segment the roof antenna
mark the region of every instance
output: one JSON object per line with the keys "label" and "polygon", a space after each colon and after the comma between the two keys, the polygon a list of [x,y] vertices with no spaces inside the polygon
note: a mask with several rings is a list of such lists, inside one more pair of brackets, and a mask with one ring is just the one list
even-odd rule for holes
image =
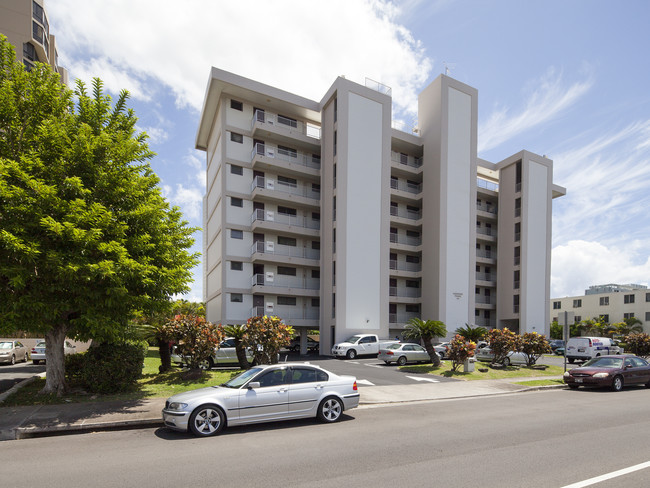
{"label": "roof antenna", "polygon": [[443,61],[443,63],[445,67],[445,75],[450,76],[450,73],[452,69],[455,69],[456,65],[455,63],[449,63],[445,61]]}

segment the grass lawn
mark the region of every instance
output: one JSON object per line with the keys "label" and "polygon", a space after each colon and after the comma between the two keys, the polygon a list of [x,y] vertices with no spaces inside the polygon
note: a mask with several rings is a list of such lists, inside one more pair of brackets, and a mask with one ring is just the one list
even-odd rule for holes
{"label": "grass lawn", "polygon": [[2,406],[31,405],[38,405],[77,402],[91,402],[117,400],[133,400],[158,397],[167,397],[177,393],[198,388],[217,385],[223,383],[239,373],[240,369],[220,370],[214,370],[204,373],[200,379],[190,381],[183,379],[183,370],[175,366],[170,373],[158,374],[158,368],[160,361],[157,348],[150,348],[144,362],[143,375],[132,391],[108,395],[99,395],[76,392],[60,397],[53,395],[39,395],[38,392],[44,387],[45,379],[37,379],[6,399]]}
{"label": "grass lawn", "polygon": [[544,380],[540,379],[538,380],[532,380],[516,382],[514,383],[517,384],[527,386],[541,386],[562,385],[566,383],[561,379],[548,379]]}
{"label": "grass lawn", "polygon": [[[479,362],[475,362],[475,372],[464,373],[462,365],[457,372],[451,371],[452,361],[442,361],[440,367],[436,368],[429,364],[425,365],[410,365],[399,367],[400,370],[405,372],[436,375],[466,380],[498,379],[524,377],[561,376],[564,372],[563,366],[548,366],[545,370],[531,368],[524,366],[510,366],[506,368],[496,369],[489,368],[489,363]],[[487,368],[488,372],[480,372],[479,369]]]}

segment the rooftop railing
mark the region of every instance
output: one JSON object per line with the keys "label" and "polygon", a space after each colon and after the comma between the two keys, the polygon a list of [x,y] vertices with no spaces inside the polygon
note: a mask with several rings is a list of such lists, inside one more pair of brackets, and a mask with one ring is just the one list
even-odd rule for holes
{"label": "rooftop railing", "polygon": [[477,178],[477,185],[478,187],[487,189],[493,191],[498,191],[499,185],[496,183],[482,179],[483,178]]}

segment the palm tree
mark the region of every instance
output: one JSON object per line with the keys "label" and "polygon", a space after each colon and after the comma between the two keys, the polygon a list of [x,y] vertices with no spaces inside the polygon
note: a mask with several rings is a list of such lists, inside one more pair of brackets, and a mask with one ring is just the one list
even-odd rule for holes
{"label": "palm tree", "polygon": [[412,340],[422,340],[425,348],[430,357],[434,367],[440,367],[440,358],[433,347],[432,340],[437,337],[443,337],[447,335],[446,325],[440,321],[428,320],[424,321],[418,318],[413,317],[408,321],[403,334],[405,338]]}
{"label": "palm tree", "polygon": [[461,327],[456,329],[455,333],[464,337],[467,341],[477,343],[484,338],[487,333],[488,332],[486,328],[479,326],[473,327],[466,323],[465,327]]}
{"label": "palm tree", "polygon": [[235,342],[235,348],[240,368],[243,369],[249,369],[250,367],[246,355],[246,351],[242,343],[242,339],[246,331],[246,325],[230,325],[228,326],[224,326],[224,331],[228,337],[232,337]]}

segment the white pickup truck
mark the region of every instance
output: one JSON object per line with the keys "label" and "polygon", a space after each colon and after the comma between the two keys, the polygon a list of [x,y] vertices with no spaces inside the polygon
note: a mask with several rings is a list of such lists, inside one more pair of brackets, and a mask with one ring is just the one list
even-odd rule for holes
{"label": "white pickup truck", "polygon": [[384,339],[379,339],[377,335],[371,334],[357,334],[340,343],[334,344],[331,351],[333,356],[338,357],[344,357],[347,359],[353,359],[360,355],[378,355],[381,346],[399,342],[398,340]]}

